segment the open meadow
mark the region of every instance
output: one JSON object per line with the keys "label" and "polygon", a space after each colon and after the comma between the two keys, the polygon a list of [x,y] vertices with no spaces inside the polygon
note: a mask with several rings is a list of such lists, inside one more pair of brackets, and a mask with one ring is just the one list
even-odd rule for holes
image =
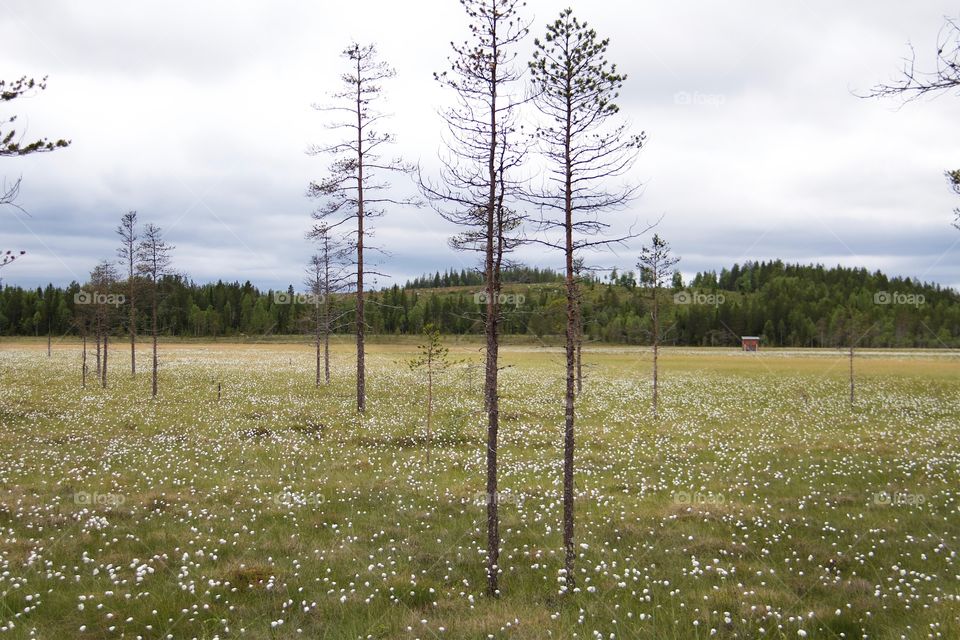
{"label": "open meadow", "polygon": [[485,597],[485,420],[479,343],[449,343],[457,365],[437,379],[432,463],[425,460],[425,380],[407,367],[415,340],[368,346],[368,411],[361,421],[355,411],[352,345],[336,342],[331,386],[313,386],[313,350],[309,344],[170,343],[161,346],[160,396],[151,401],[147,344],[136,379],[129,375],[129,346],[116,342],[110,353],[109,388],[101,389],[92,376],[81,390],[79,343],[57,344],[48,359],[45,342],[3,340],[0,355],[0,638],[670,638],[960,638],[960,357],[955,351],[863,352],[857,356],[857,401],[849,406],[846,357],[839,351],[665,349],[661,357],[661,408],[658,420],[650,412],[650,352],[644,348],[598,347],[585,349],[585,386],[578,401],[577,500],[578,590],[562,596],[561,492],[564,361],[561,350],[520,344],[502,347],[500,476],[502,597]]}

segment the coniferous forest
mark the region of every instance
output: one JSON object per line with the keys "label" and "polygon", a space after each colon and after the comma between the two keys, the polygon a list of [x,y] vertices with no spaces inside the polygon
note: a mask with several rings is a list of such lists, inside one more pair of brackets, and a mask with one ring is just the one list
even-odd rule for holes
{"label": "coniferous forest", "polygon": [[[832,347],[842,343],[845,314],[854,307],[869,326],[860,344],[869,347],[957,348],[960,344],[960,310],[956,290],[854,268],[795,265],[772,261],[744,263],[718,272],[700,272],[687,284],[675,273],[671,291],[664,291],[664,343],[682,346],[731,346],[739,344],[740,335],[760,335],[767,347]],[[247,282],[195,283],[181,276],[167,276],[161,283],[164,293],[158,310],[162,335],[186,337],[259,337],[310,333],[312,300],[291,286],[285,291],[262,290]],[[444,333],[458,335],[482,334],[482,319],[476,297],[482,286],[482,273],[463,269],[426,274],[406,283],[370,292],[366,320],[372,334],[420,334],[425,326],[432,325]],[[590,341],[644,345],[651,343],[650,300],[634,271],[615,271],[583,277],[583,306],[585,338]],[[545,339],[560,336],[564,329],[562,275],[552,269],[513,267],[504,271],[505,293],[511,297],[504,306],[504,334]],[[7,336],[77,335],[78,329],[76,296],[82,288],[76,282],[64,288],[25,289],[11,285],[0,290],[0,334]],[[346,293],[333,296],[334,332],[346,334],[352,329],[353,294]],[[111,331],[119,336],[125,334],[127,318],[118,305],[110,319]]]}

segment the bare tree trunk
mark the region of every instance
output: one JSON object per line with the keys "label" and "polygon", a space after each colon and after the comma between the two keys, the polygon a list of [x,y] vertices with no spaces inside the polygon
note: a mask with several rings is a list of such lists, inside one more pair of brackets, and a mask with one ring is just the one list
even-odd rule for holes
{"label": "bare tree trunk", "polygon": [[318,334],[316,337],[315,347],[316,351],[315,356],[316,361],[315,366],[316,367],[315,374],[315,386],[318,387],[321,385],[321,338]]}
{"label": "bare tree trunk", "polygon": [[320,305],[317,305],[317,332],[316,336],[317,358],[317,368],[315,384],[319,387],[320,385],[320,344],[322,336],[323,328],[321,325],[320,312]]}
{"label": "bare tree trunk", "polygon": [[[357,408],[360,413],[364,413],[366,408],[365,395],[365,365],[364,304],[362,266],[362,258],[359,258],[358,282],[356,317],[357,375]],[[362,217],[360,225],[362,228]],[[362,248],[358,250],[362,253]]]}
{"label": "bare tree trunk", "polygon": [[135,269],[134,265],[135,251],[132,240],[128,246],[128,294],[130,298],[129,326],[129,330],[131,357],[131,376],[135,376],[136,372],[136,327],[135,284],[134,277]]}
{"label": "bare tree trunk", "polygon": [[[357,377],[357,408],[359,413],[364,413],[366,408],[365,395],[364,310],[364,261],[363,257],[364,241],[364,206],[363,183],[364,167],[363,144],[363,136],[364,132],[362,114],[363,107],[361,82],[358,82],[356,103],[357,127],[357,212],[358,227],[357,248],[357,284],[356,317]],[[357,78],[362,77],[361,62],[358,56],[357,65]]]}
{"label": "bare tree trunk", "polygon": [[428,466],[430,465],[431,457],[432,427],[432,407],[433,401],[432,363],[428,363],[428,394],[427,417],[427,432],[426,455],[426,461]]}
{"label": "bare tree trunk", "polygon": [[579,308],[574,268],[572,163],[571,152],[572,91],[568,90],[566,104],[564,155],[565,182],[564,187],[564,206],[566,305],[566,372],[563,485],[563,531],[565,582],[567,588],[572,590],[575,586],[575,545],[574,541],[575,527],[574,499],[575,427],[575,379],[576,337]]}
{"label": "bare tree trunk", "polygon": [[329,385],[330,381],[330,352],[329,354],[331,324],[330,320],[331,308],[331,293],[332,289],[331,282],[330,266],[331,262],[330,247],[330,238],[328,233],[324,235],[324,253],[323,257],[324,261],[323,270],[324,268],[322,295],[323,293],[322,305],[320,309],[322,312],[323,346],[324,376],[325,384]]}
{"label": "bare tree trunk", "polygon": [[101,376],[101,331],[100,322],[98,318],[95,331],[96,347],[96,376],[99,380]]}
{"label": "bare tree trunk", "polygon": [[325,330],[324,337],[324,371],[325,383],[329,386],[330,380],[330,346],[329,323]]}
{"label": "bare tree trunk", "polygon": [[653,346],[653,394],[652,405],[654,418],[658,417],[658,348],[659,346],[656,337]]}
{"label": "bare tree trunk", "polygon": [[653,396],[652,400],[653,414],[655,418],[658,416],[658,363],[659,337],[659,303],[657,295],[656,287],[653,293],[654,297],[653,304]]}
{"label": "bare tree trunk", "polygon": [[154,288],[151,313],[152,317],[152,326],[151,330],[152,336],[152,397],[156,397],[158,392],[158,363],[157,326],[158,322],[157,317],[156,284],[155,280],[153,284]]}
{"label": "bare tree trunk", "polygon": [[[570,589],[575,585],[574,566],[575,558],[574,535],[574,472],[575,426],[575,340],[576,304],[572,271],[572,255],[568,250],[567,257],[567,312],[566,335],[566,378],[565,401],[563,490],[563,539],[565,555],[566,584]],[[568,226],[568,238],[570,230]]]}
{"label": "bare tree trunk", "polygon": [[499,593],[499,546],[500,542],[499,527],[498,464],[497,458],[498,448],[499,407],[498,388],[498,341],[496,315],[496,294],[492,278],[492,246],[493,238],[491,234],[488,244],[488,285],[487,316],[485,325],[486,339],[485,396],[488,423],[487,444],[487,479],[486,483],[487,505],[487,580],[488,594],[496,597]]}
{"label": "bare tree trunk", "polygon": [[129,331],[130,335],[131,359],[131,375],[135,377],[136,371],[136,339],[135,316],[135,310],[132,290],[133,286],[131,284],[131,294],[130,317],[129,319],[130,325]]}
{"label": "bare tree trunk", "polygon": [[107,388],[107,375],[108,369],[107,365],[108,347],[108,334],[104,332],[103,339],[103,359],[101,375],[101,384],[103,388]]}
{"label": "bare tree trunk", "polygon": [[51,352],[52,346],[50,329],[48,323],[47,344],[47,357],[50,358],[52,354]]}
{"label": "bare tree trunk", "polygon": [[582,307],[578,303],[578,309],[575,358],[576,362],[576,386],[578,397],[582,392],[583,386],[582,363],[583,326]]}
{"label": "bare tree trunk", "polygon": [[851,407],[854,405],[855,397],[854,359],[854,348],[852,340],[849,349],[849,380],[850,394],[849,399]]}
{"label": "bare tree trunk", "polygon": [[87,366],[87,337],[84,331],[82,338],[82,371],[81,375],[82,379],[82,388],[86,388]]}
{"label": "bare tree trunk", "polygon": [[[498,281],[498,265],[495,260],[495,244],[502,229],[495,229],[497,214],[497,124],[496,91],[491,95],[488,170],[489,190],[487,208],[486,251],[485,262],[487,299],[485,325],[486,343],[485,396],[488,421],[487,448],[487,480],[486,484],[487,502],[487,587],[489,596],[499,597],[499,545],[498,442],[499,419],[498,373],[499,338],[498,334],[499,292]],[[491,69],[491,86],[497,87],[496,54]],[[496,249],[502,250],[502,242]]]}

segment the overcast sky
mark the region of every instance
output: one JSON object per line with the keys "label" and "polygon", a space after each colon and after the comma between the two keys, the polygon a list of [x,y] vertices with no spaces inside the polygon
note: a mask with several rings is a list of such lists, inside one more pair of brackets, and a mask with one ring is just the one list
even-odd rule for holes
{"label": "overcast sky", "polygon": [[[466,37],[466,21],[456,0],[398,2],[165,2],[0,0],[0,77],[49,76],[48,90],[5,105],[4,117],[15,114],[29,137],[70,138],[70,149],[2,161],[2,178],[24,178],[20,203],[30,214],[0,211],[0,246],[29,253],[2,271],[4,283],[28,286],[84,280],[99,259],[115,257],[115,226],[128,209],[164,228],[175,248],[175,266],[197,281],[250,280],[264,288],[300,284],[311,247],[304,239],[315,203],[303,195],[310,180],[322,178],[327,161],[304,153],[309,144],[327,139],[327,116],[310,108],[338,87],[340,52],[349,41],[374,42],[399,75],[385,87],[399,154],[428,168],[435,164],[441,132],[436,110],[453,99],[432,80],[432,72],[445,69],[450,40]],[[620,99],[622,113],[650,138],[629,178],[644,185],[642,196],[626,211],[614,214],[624,227],[661,220],[657,231],[672,244],[685,274],[763,258],[860,266],[960,287],[960,232],[950,225],[959,200],[949,190],[942,170],[960,167],[960,96],[950,95],[908,103],[859,99],[853,94],[894,78],[913,42],[920,66],[930,67],[944,16],[957,14],[956,3],[935,1],[665,2],[606,1],[574,4],[574,10],[611,41],[609,56],[629,77]],[[451,266],[473,266],[472,257],[454,253],[445,243],[453,229],[429,209],[395,209],[376,221],[376,242],[391,252],[382,258],[377,286]],[[535,35],[567,4],[533,0],[526,7]],[[646,237],[615,254],[591,256],[590,263],[630,267]],[[560,267],[560,256],[529,248],[522,257],[529,264]],[[414,193],[408,180],[394,180],[398,192]]]}

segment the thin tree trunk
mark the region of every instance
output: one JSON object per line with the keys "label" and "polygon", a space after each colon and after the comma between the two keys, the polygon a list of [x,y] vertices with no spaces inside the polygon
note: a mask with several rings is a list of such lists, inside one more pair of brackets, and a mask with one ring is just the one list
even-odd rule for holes
{"label": "thin tree trunk", "polygon": [[84,331],[82,338],[82,388],[86,388],[87,366],[87,337]]}
{"label": "thin tree trunk", "polygon": [[321,346],[322,330],[320,314],[321,312],[319,304],[317,307],[316,328],[315,342],[316,354],[315,386],[319,387],[321,383]]}
{"label": "thin tree trunk", "polygon": [[[363,263],[362,257],[358,259],[357,296],[356,319],[357,379],[357,408],[360,413],[364,413],[366,408],[365,395],[365,365],[364,304],[362,267]],[[362,256],[362,247],[358,252],[358,256]],[[360,217],[360,227],[364,226]]]}
{"label": "thin tree trunk", "polygon": [[135,317],[135,312],[132,299],[131,300],[130,325],[130,336],[131,358],[131,375],[135,377],[136,371],[136,340]]}
{"label": "thin tree trunk", "polygon": [[[364,262],[363,258],[364,236],[364,214],[363,178],[364,172],[362,106],[361,82],[357,82],[356,106],[357,126],[357,214],[358,226],[357,249],[357,279],[356,324],[357,373],[357,408],[359,413],[364,413],[366,406],[365,398],[364,309]],[[362,77],[362,69],[359,55],[357,61],[357,78]]]}
{"label": "thin tree trunk", "polygon": [[[652,400],[653,414],[655,418],[658,416],[658,359],[659,337],[659,308],[656,285],[654,287],[653,294],[654,298],[653,303],[653,396]],[[659,278],[659,273],[654,275]]]}
{"label": "thin tree trunk", "polygon": [[330,254],[330,241],[329,234],[324,234],[324,274],[322,307],[321,308],[323,315],[323,343],[324,377],[325,382],[328,386],[330,382],[330,358],[329,349],[331,300],[330,265],[331,261]]}
{"label": "thin tree trunk", "polygon": [[576,349],[575,357],[576,363],[576,386],[578,397],[582,392],[583,386],[582,363],[583,324],[582,307],[579,303],[580,301],[578,296],[577,318]]}
{"label": "thin tree trunk", "polygon": [[[487,479],[486,483],[487,505],[487,584],[488,596],[499,597],[499,548],[500,544],[499,525],[498,463],[499,404],[498,389],[498,314],[499,310],[498,265],[495,261],[495,243],[503,231],[499,226],[495,229],[497,218],[497,174],[496,169],[497,145],[497,106],[496,95],[497,79],[496,50],[493,51],[490,86],[494,88],[491,95],[490,112],[490,133],[488,167],[489,190],[487,208],[487,237],[485,263],[487,296],[485,325],[486,343],[485,400],[488,422],[487,447]],[[502,252],[502,242],[496,249]],[[496,43],[496,33],[491,39]]]}
{"label": "thin tree trunk", "polygon": [[[571,139],[572,106],[570,97],[573,93],[568,90],[566,107],[564,159],[565,163],[565,219],[564,224],[565,236],[566,298],[567,313],[566,324],[566,376],[564,444],[563,491],[563,531],[565,582],[568,589],[572,590],[575,586],[575,545],[574,541],[575,527],[574,500],[575,428],[575,351],[577,314],[578,310],[574,267],[572,179]],[[568,89],[570,84],[568,76]]]}
{"label": "thin tree trunk", "polygon": [[98,380],[101,376],[101,330],[99,318],[97,321],[95,334],[96,344],[96,376]]}
{"label": "thin tree trunk", "polygon": [[[486,483],[487,505],[487,581],[488,595],[499,596],[499,508],[498,483],[498,437],[499,415],[498,380],[498,341],[496,317],[497,310],[495,300],[497,294],[492,280],[488,280],[487,316],[485,325],[486,341],[485,395],[488,423],[487,446],[487,478]],[[492,277],[492,248],[493,238],[491,234],[488,244],[488,277]]]}
{"label": "thin tree trunk", "polygon": [[47,345],[47,357],[50,358],[52,354],[51,352],[52,346],[52,340],[50,330],[48,324]]}
{"label": "thin tree trunk", "polygon": [[328,386],[330,382],[330,343],[329,326],[326,326],[324,334],[324,372],[325,382]]}
{"label": "thin tree trunk", "polygon": [[101,384],[103,388],[107,388],[107,376],[108,368],[107,364],[108,352],[108,334],[104,332],[103,339],[103,358],[101,376]]}
{"label": "thin tree trunk", "polygon": [[433,398],[432,369],[432,363],[428,362],[428,394],[427,417],[427,426],[426,459],[427,465],[430,466],[431,456],[432,428],[432,402]]}
{"label": "thin tree trunk", "polygon": [[158,392],[158,362],[157,339],[157,326],[158,322],[157,318],[156,281],[154,278],[154,287],[153,298],[151,308],[152,357],[152,397],[156,397]]}
{"label": "thin tree trunk", "polygon": [[321,337],[319,334],[316,336],[315,345],[316,352],[315,356],[316,360],[315,366],[316,368],[315,375],[315,386],[318,387],[321,385]]}
{"label": "thin tree trunk", "polygon": [[566,583],[569,589],[575,585],[574,566],[575,561],[574,530],[575,523],[574,510],[574,464],[575,442],[575,338],[576,304],[572,271],[572,254],[571,247],[572,229],[568,225],[567,230],[568,245],[567,260],[567,284],[566,365],[563,488],[563,539],[565,556]]}
{"label": "thin tree trunk", "polygon": [[850,394],[849,398],[850,404],[853,407],[855,399],[855,389],[854,366],[854,347],[852,341],[849,350],[849,388]]}
{"label": "thin tree trunk", "polygon": [[132,244],[129,248],[129,268],[128,275],[130,303],[129,328],[131,353],[131,376],[135,376],[136,372],[136,318],[135,295],[134,266],[134,250]]}
{"label": "thin tree trunk", "polygon": [[658,343],[655,338],[653,346],[653,398],[652,402],[653,408],[653,414],[655,418],[658,417]]}

